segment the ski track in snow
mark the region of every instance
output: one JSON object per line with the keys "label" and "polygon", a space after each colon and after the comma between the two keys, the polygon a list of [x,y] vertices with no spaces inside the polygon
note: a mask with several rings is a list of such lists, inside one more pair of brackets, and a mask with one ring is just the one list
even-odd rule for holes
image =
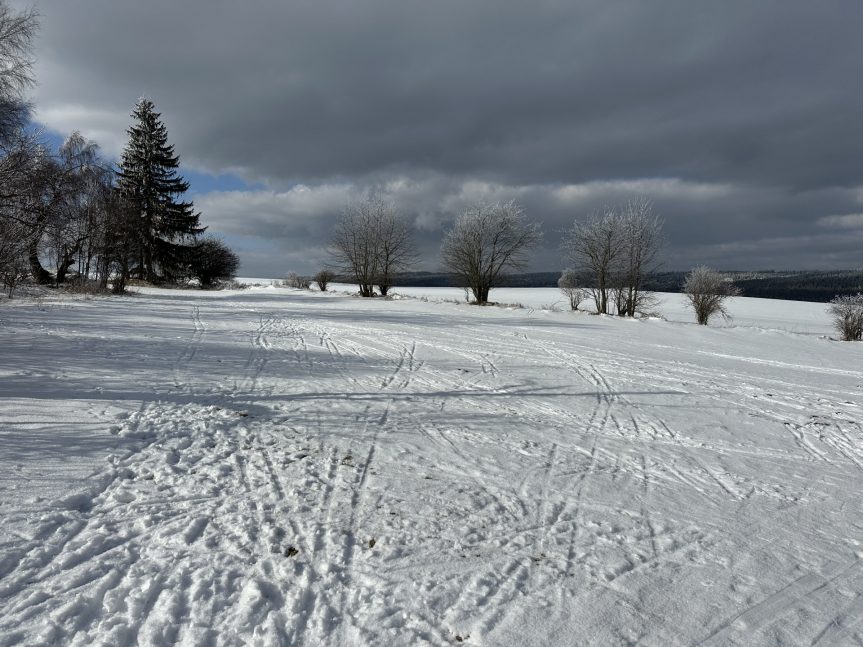
{"label": "ski track in snow", "polygon": [[[39,401],[48,420],[94,396],[115,407],[85,405],[116,450],[105,452],[88,488],[57,498],[35,498],[19,511],[9,488],[1,510],[16,529],[0,536],[0,645],[175,644],[191,645],[552,644],[860,644],[863,640],[863,511],[856,495],[863,480],[862,374],[846,356],[860,349],[786,334],[790,357],[773,341],[760,350],[758,339],[724,339],[731,347],[698,348],[702,336],[728,333],[656,322],[638,324],[559,313],[550,315],[417,302],[394,303],[273,290],[206,295],[152,290],[129,300],[93,300],[62,312],[27,306],[9,311],[0,334],[11,336],[0,399],[0,432],[18,440],[33,423],[7,407],[36,368],[60,384]],[[67,353],[48,369],[19,341],[47,331]],[[87,338],[86,321],[111,307],[113,341],[103,345]],[[123,332],[132,321],[136,331],[124,351]]]}

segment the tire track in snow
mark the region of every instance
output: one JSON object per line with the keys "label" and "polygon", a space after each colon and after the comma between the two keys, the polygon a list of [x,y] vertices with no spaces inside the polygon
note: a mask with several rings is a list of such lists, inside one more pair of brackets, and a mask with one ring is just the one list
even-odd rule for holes
{"label": "tire track in snow", "polygon": [[697,644],[707,646],[725,644],[731,636],[738,635],[742,637],[750,636],[763,627],[777,620],[784,611],[795,607],[801,602],[826,590],[839,578],[861,570],[863,563],[859,560],[850,565],[840,568],[835,568],[825,575],[815,572],[806,574],[729,619],[724,621],[705,639]]}
{"label": "tire track in snow", "polygon": [[[347,644],[347,618],[353,614],[348,614],[348,602],[352,598],[355,603],[359,598],[361,583],[358,582],[354,571],[354,563],[360,529],[359,513],[364,499],[371,466],[375,458],[379,436],[387,423],[392,402],[390,399],[377,420],[366,419],[360,437],[366,437],[370,423],[372,431],[366,456],[351,488],[350,504],[345,545],[341,560],[344,573],[338,604],[340,620],[337,644]],[[351,597],[351,589],[355,589]]]}
{"label": "tire track in snow", "polygon": [[396,391],[404,391],[410,384],[414,373],[422,367],[423,361],[417,361],[415,357],[416,351],[416,341],[413,341],[409,349],[406,344],[402,347],[400,355],[391,374],[383,379],[379,388],[382,390],[389,389],[392,385]]}
{"label": "tire track in snow", "polygon": [[[451,470],[457,471],[459,475],[467,478],[476,490],[484,494],[499,515],[510,519],[514,522],[518,522],[520,518],[518,512],[514,512],[506,503],[504,498],[485,483],[483,476],[488,478],[489,474],[479,474],[475,466],[475,459],[459,446],[458,442],[451,437],[451,430],[442,428],[438,425],[431,423],[419,426],[422,433],[440,447],[447,449],[449,453],[457,459],[458,463],[452,466]],[[529,509],[521,497],[517,499],[520,506],[520,512],[524,514]]]}
{"label": "tire track in snow", "polygon": [[[346,358],[342,352],[339,344],[334,341],[328,330],[321,327],[316,327],[315,332],[319,337],[320,345],[328,352],[330,360],[330,364],[347,384],[356,387],[360,387],[360,381],[344,369]],[[364,359],[354,348],[352,354],[356,357]]]}
{"label": "tire track in snow", "polygon": [[539,491],[539,501],[537,506],[536,523],[540,529],[537,553],[531,559],[532,567],[530,573],[530,587],[534,586],[535,573],[536,567],[540,565],[545,558],[545,546],[550,528],[556,524],[563,506],[550,505],[549,501],[554,469],[557,458],[558,446],[554,442],[548,455]]}
{"label": "tire track in snow", "polygon": [[594,433],[590,453],[590,459],[587,468],[579,477],[576,489],[574,507],[573,524],[569,540],[564,571],[567,574],[573,572],[576,561],[577,542],[583,526],[585,525],[582,516],[584,491],[596,467],[596,463],[597,445],[599,436],[598,433]]}
{"label": "tire track in snow", "polygon": [[823,645],[825,647],[840,644],[840,639],[857,626],[863,619],[863,593],[857,595],[852,603],[845,608],[827,624],[815,638],[812,643],[812,647],[819,645]]}
{"label": "tire track in snow", "polygon": [[242,375],[239,380],[235,379],[230,395],[232,398],[243,397],[254,398],[258,393],[259,382],[269,360],[269,356],[272,346],[270,339],[270,335],[279,320],[271,315],[266,317],[262,314],[259,318],[258,326],[249,335],[249,349],[247,358],[242,370]]}
{"label": "tire track in snow", "polygon": [[[617,402],[626,407],[636,438],[644,428],[651,431],[650,441],[660,439],[671,447],[684,449],[685,443],[681,442],[679,435],[672,430],[666,421],[659,417],[654,420],[642,417],[643,408],[616,391],[597,367],[591,362],[581,363],[578,359],[540,345],[534,344],[591,382],[598,388],[608,407],[607,416],[603,413],[603,419],[599,426],[603,431],[607,428],[608,419],[612,420],[621,436],[628,437],[622,426],[611,412],[612,406]],[[725,495],[735,500],[740,500],[746,496],[734,483],[735,479],[730,475],[724,477],[695,457],[694,452],[675,452],[694,466],[687,469],[671,468],[670,474],[681,481],[692,486],[715,504],[719,506],[719,502],[706,485],[712,483]],[[648,445],[642,445],[638,460],[646,462]],[[699,474],[707,475],[706,482]],[[592,418],[591,427],[596,424]],[[695,485],[699,482],[705,485]]]}
{"label": "tire track in snow", "polygon": [[174,375],[174,385],[177,390],[184,391],[190,394],[194,394],[194,388],[189,380],[189,375],[188,366],[195,358],[201,346],[207,328],[201,318],[199,306],[193,306],[192,313],[193,333],[175,360],[173,371]]}

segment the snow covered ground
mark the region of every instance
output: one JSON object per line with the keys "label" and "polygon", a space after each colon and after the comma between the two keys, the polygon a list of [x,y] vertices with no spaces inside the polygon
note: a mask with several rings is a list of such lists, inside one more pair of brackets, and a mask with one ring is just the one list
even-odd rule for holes
{"label": "snow covered ground", "polygon": [[734,299],[734,327],[696,327],[677,296],[663,296],[663,320],[629,321],[541,308],[561,299],[555,290],[493,291],[497,301],[524,303],[526,309],[478,308],[441,301],[464,298],[460,290],[400,289],[399,293],[430,297],[387,301],[262,287],[236,292],[145,290],[133,297],[5,302],[0,311],[0,645],[246,644],[347,645],[533,645],[626,644],[660,645],[859,644],[863,641],[863,345],[833,342],[823,305]]}

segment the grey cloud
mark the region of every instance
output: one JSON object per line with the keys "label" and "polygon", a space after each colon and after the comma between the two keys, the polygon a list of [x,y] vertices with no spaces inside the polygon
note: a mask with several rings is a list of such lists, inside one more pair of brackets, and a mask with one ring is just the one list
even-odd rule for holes
{"label": "grey cloud", "polygon": [[[203,203],[206,218],[238,236],[243,222],[280,241],[321,249],[335,204],[299,204],[291,188],[303,183],[319,200],[340,185],[349,197],[377,187],[411,212],[430,263],[442,227],[470,197],[517,197],[544,223],[549,241],[566,222],[603,201],[620,201],[642,185],[666,217],[673,258],[682,263],[710,251],[727,253],[735,266],[762,266],[764,247],[746,248],[745,241],[784,238],[798,243],[774,249],[771,266],[858,264],[860,253],[842,246],[815,255],[805,247],[811,237],[826,236],[821,218],[859,213],[863,163],[863,88],[856,81],[863,56],[863,5],[856,0],[819,3],[797,0],[737,1],[695,4],[682,0],[644,3],[454,1],[418,3],[376,0],[323,2],[138,2],[41,0],[43,30],[38,49],[38,116],[51,127],[93,133],[109,151],[118,152],[131,106],[142,93],[155,99],[185,164],[215,172],[232,171],[269,189],[251,199],[237,223],[224,218],[230,196]],[[549,269],[553,245],[537,254],[537,264]],[[565,191],[583,192],[578,200]]]}
{"label": "grey cloud", "polygon": [[[847,210],[860,206],[858,190],[833,190],[793,193],[783,189],[687,182],[672,180],[608,181],[564,185],[558,184],[513,185],[433,174],[421,176],[395,176],[385,182],[372,179],[315,186],[300,185],[285,191],[214,192],[200,197],[197,202],[213,228],[238,237],[252,230],[273,250],[269,257],[260,255],[245,265],[257,274],[279,276],[289,269],[308,273],[327,262],[326,242],[335,220],[347,204],[363,197],[371,186],[414,222],[424,270],[439,270],[438,250],[442,233],[465,206],[482,201],[517,199],[532,218],[542,221],[546,236],[542,248],[536,253],[531,269],[539,271],[563,268],[567,261],[560,247],[561,233],[579,219],[600,208],[639,195],[651,196],[657,213],[663,218],[668,241],[665,252],[666,269],[686,269],[703,261],[722,269],[781,269],[788,266],[787,258],[799,258],[808,267],[857,267],[863,229],[858,215],[820,217],[814,227],[809,214]],[[285,255],[291,255],[291,264],[286,266]],[[842,232],[824,230],[843,226]]]}

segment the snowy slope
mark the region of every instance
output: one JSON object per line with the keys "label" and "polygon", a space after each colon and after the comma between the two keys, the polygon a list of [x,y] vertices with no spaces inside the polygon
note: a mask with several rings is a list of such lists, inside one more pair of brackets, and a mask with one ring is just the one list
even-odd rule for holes
{"label": "snowy slope", "polygon": [[[823,305],[734,301],[735,327],[699,328],[667,297],[669,320],[629,321],[541,309],[560,297],[535,292],[527,309],[480,308],[410,299],[383,301],[263,287],[232,293],[147,290],[133,297],[2,304],[0,321],[0,645],[232,644],[295,645],[858,644],[863,641],[863,428],[863,345],[831,342]],[[500,291],[499,301],[526,301]]]}

